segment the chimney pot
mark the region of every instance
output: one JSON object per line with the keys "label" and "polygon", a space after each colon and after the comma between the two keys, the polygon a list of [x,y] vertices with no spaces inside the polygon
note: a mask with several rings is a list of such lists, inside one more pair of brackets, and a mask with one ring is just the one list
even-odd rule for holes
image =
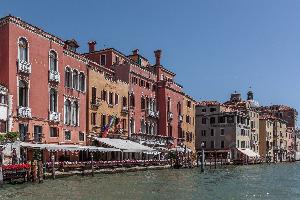
{"label": "chimney pot", "polygon": [[156,60],[156,64],[154,65],[160,65],[161,54],[162,50],[159,49],[155,51],[154,52]]}
{"label": "chimney pot", "polygon": [[137,55],[139,53],[139,49],[135,49],[132,51],[133,55]]}
{"label": "chimney pot", "polygon": [[89,49],[89,53],[90,53],[94,52],[96,48],[95,49],[97,42],[95,41],[90,41],[89,43],[88,41]]}

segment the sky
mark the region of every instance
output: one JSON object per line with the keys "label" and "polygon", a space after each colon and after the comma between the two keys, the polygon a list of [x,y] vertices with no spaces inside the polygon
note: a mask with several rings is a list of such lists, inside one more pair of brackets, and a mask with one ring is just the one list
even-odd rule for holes
{"label": "sky", "polygon": [[232,92],[240,91],[245,99],[250,85],[254,93],[254,97],[261,105],[284,104],[291,106],[300,111],[300,82],[299,78],[300,70],[300,1],[296,0],[193,0],[186,1],[178,0],[153,0],[149,1],[133,0],[111,0],[59,1],[55,0],[44,2],[36,0],[17,1],[13,0],[0,0],[0,17],[12,14],[63,39],[75,38],[81,46],[79,52],[87,52],[87,42],[91,40],[97,40],[97,49],[112,47],[117,49],[127,55],[134,49],[138,48],[141,54],[154,63],[154,50],[162,48],[162,65],[176,73],[176,81],[184,86],[184,90],[197,100],[217,100],[223,102],[227,100]]}

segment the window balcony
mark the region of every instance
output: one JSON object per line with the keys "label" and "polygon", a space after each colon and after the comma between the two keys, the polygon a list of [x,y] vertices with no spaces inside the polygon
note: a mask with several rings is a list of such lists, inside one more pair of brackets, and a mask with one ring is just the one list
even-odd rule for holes
{"label": "window balcony", "polygon": [[167,117],[170,122],[173,118],[173,113],[172,112],[168,112]]}
{"label": "window balcony", "polygon": [[129,110],[127,106],[123,106],[121,112],[126,114],[129,113]]}
{"label": "window balcony", "polygon": [[98,108],[101,104],[100,100],[96,99],[95,101],[95,99],[90,102],[91,103],[91,107],[94,108]]}
{"label": "window balcony", "polygon": [[26,61],[22,60],[18,60],[18,71],[23,73],[30,74],[31,72],[31,64]]}
{"label": "window balcony", "polygon": [[183,115],[178,115],[178,120],[179,122],[183,122]]}
{"label": "window balcony", "polygon": [[146,113],[148,117],[157,118],[159,117],[159,112],[157,111],[155,111],[148,109],[147,108]]}
{"label": "window balcony", "polygon": [[60,81],[60,75],[58,71],[56,71],[50,70],[49,73],[49,81],[54,82],[55,82],[59,83]]}
{"label": "window balcony", "polygon": [[18,110],[18,116],[22,118],[31,118],[31,108],[27,107],[19,107]]}
{"label": "window balcony", "polygon": [[60,120],[60,113],[56,112],[51,112],[50,110],[49,116],[49,120],[55,122],[59,122]]}

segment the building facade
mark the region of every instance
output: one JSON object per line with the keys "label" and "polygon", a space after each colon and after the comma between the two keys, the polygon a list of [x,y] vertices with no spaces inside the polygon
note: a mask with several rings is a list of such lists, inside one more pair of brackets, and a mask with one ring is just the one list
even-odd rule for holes
{"label": "building facade", "polygon": [[259,136],[260,134],[259,141],[259,149],[260,149],[259,153],[262,159],[267,162],[273,162],[274,160],[274,145],[273,140],[274,124],[274,120],[272,117],[266,116],[260,116],[259,125]]}
{"label": "building facade", "polygon": [[11,123],[8,130],[19,132],[21,141],[28,141],[48,143],[69,143],[84,144],[85,140],[86,122],[85,123],[86,109],[86,59],[82,56],[76,53],[77,44],[75,40],[64,41],[57,37],[52,35],[37,27],[29,24],[16,17],[8,16],[0,20],[0,82],[5,83],[11,100],[11,113],[8,119]]}
{"label": "building facade", "polygon": [[4,133],[8,132],[9,128],[9,109],[9,100],[8,89],[4,86],[0,85],[0,133]]}

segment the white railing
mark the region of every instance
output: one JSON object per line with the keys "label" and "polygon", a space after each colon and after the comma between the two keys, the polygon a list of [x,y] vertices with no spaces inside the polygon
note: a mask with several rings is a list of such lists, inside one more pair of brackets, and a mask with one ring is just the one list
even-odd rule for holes
{"label": "white railing", "polygon": [[60,82],[60,76],[59,72],[51,70],[49,72],[49,81]]}
{"label": "white railing", "polygon": [[31,64],[26,61],[22,60],[18,60],[18,71],[21,72],[30,74],[31,72]]}
{"label": "white railing", "polygon": [[183,121],[183,116],[182,115],[178,115],[178,119],[180,123],[181,122]]}
{"label": "white railing", "polygon": [[127,106],[123,106],[121,111],[125,113],[129,112],[129,110]]}
{"label": "white railing", "polygon": [[168,112],[168,120],[172,120],[173,118],[173,113],[172,112]]}
{"label": "white railing", "polygon": [[18,116],[22,118],[31,118],[31,108],[27,107],[19,107],[18,110]]}
{"label": "white railing", "polygon": [[50,111],[49,115],[49,119],[50,121],[59,122],[60,120],[60,113],[56,112],[52,112]]}

